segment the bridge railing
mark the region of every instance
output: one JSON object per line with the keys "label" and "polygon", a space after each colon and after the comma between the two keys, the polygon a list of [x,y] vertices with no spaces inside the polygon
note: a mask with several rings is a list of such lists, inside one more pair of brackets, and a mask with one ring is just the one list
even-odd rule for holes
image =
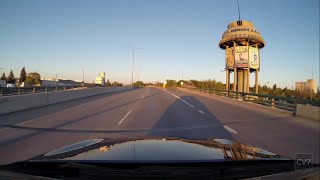
{"label": "bridge railing", "polygon": [[57,91],[67,90],[84,88],[85,87],[75,86],[66,86],[48,87],[40,86],[36,86],[34,87],[0,87],[0,96],[13,95],[25,94],[36,93],[44,92]]}
{"label": "bridge railing", "polygon": [[197,91],[205,93],[218,95],[230,98],[256,103],[268,106],[282,109],[290,111],[296,111],[296,105],[298,104],[302,104],[314,106],[320,106],[320,101],[318,100],[299,99],[290,97],[278,96],[277,96],[262,94],[249,93],[232,91],[228,90],[223,90],[208,88],[192,88],[188,87],[184,89],[186,89],[190,91]]}

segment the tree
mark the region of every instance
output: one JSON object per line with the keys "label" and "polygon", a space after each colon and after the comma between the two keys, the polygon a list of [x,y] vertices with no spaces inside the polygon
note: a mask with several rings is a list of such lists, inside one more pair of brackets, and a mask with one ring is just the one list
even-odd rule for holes
{"label": "tree", "polygon": [[177,83],[178,86],[180,87],[186,85],[186,81],[183,80],[179,80]]}
{"label": "tree", "polygon": [[144,85],[145,84],[141,81],[136,81],[138,82],[133,83],[133,86],[138,87],[143,87]]}
{"label": "tree", "polygon": [[162,84],[164,84],[158,81],[155,83],[156,88],[157,87],[162,87]]}
{"label": "tree", "polygon": [[6,82],[6,76],[4,71],[1,77],[1,80],[5,80]]}
{"label": "tree", "polygon": [[107,79],[106,86],[111,86],[112,85],[110,81],[108,80],[110,79]]}
{"label": "tree", "polygon": [[319,101],[320,97],[320,88],[318,86],[317,91],[315,95],[315,99],[318,99]]}
{"label": "tree", "polygon": [[39,73],[36,72],[35,72],[28,73],[28,77],[27,75],[25,82],[32,85],[41,85],[41,77]]}
{"label": "tree", "polygon": [[112,86],[123,86],[123,84],[115,81],[112,83]]}
{"label": "tree", "polygon": [[155,84],[150,82],[149,83],[145,83],[145,86],[154,86]]}
{"label": "tree", "polygon": [[176,87],[177,86],[177,82],[174,80],[166,80],[167,84],[166,82],[166,87]]}
{"label": "tree", "polygon": [[11,70],[8,77],[7,78],[7,83],[12,84],[16,83],[15,82],[15,78],[12,70]]}
{"label": "tree", "polygon": [[20,73],[19,83],[20,81],[20,83],[25,82],[27,74],[26,75],[25,67],[23,67]]}

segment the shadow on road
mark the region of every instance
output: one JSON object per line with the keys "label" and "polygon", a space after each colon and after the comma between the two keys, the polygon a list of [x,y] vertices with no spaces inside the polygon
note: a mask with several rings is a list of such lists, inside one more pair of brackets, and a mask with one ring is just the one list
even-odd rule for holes
{"label": "shadow on road", "polygon": [[[116,106],[78,118],[70,120],[61,124],[59,124],[49,128],[43,128],[26,126],[16,125],[0,125],[0,127],[4,127],[30,131],[30,133],[25,135],[6,140],[1,142],[0,146],[4,146],[13,143],[28,139],[46,132],[67,133],[92,134],[92,133],[103,134],[123,134],[127,134],[130,136],[138,133],[140,137],[146,136],[149,137],[173,137],[197,139],[218,138],[234,140],[232,134],[224,128],[224,124],[223,124],[200,102],[192,96],[183,96],[180,98],[195,106],[194,108],[189,106],[181,100],[177,99],[170,105],[161,117],[151,129],[120,130],[104,130],[68,129],[62,128],[68,125],[82,121],[91,117],[96,116],[128,104],[137,102],[139,99]],[[146,99],[158,95],[165,92],[163,92],[144,97]],[[141,136],[141,133],[145,133],[146,134]],[[203,113],[199,113],[200,109]]]}
{"label": "shadow on road", "polygon": [[[112,110],[137,102],[141,99],[139,97],[138,99],[128,102],[106,109],[104,109],[100,111],[96,111],[90,114],[88,114],[79,118],[72,119],[63,123],[54,126],[49,128],[43,128],[26,126],[16,125],[4,124],[0,124],[0,127],[4,127],[14,129],[26,130],[30,131],[30,133],[22,136],[17,137],[0,142],[0,146],[3,146],[14,143],[24,140],[28,139],[46,132],[58,132],[79,133],[90,133],[88,134],[95,133],[131,133],[146,132],[151,131],[147,129],[135,130],[85,130],[63,129],[59,129],[64,127],[81,121],[87,119],[91,117],[100,115]],[[161,92],[154,94],[144,97],[144,99],[150,98],[150,97],[158,95],[165,92]],[[109,96],[111,95],[110,93]]]}
{"label": "shadow on road", "polygon": [[224,128],[224,124],[222,124],[216,116],[210,112],[208,108],[193,96],[183,96],[177,99],[170,105],[162,116],[152,128],[153,130],[171,128],[171,131],[157,131],[149,132],[146,136],[163,137],[171,137],[188,138],[197,139],[218,138],[225,139],[234,140],[232,134]]}
{"label": "shadow on road", "polygon": [[16,124],[32,119],[38,118],[47,115],[55,113],[72,107],[77,106],[80,104],[86,103],[97,100],[103,98],[123,93],[125,93],[138,90],[138,88],[133,88],[135,89],[130,89],[121,91],[102,94],[89,97],[82,98],[63,102],[58,103],[45,106],[32,109],[29,109],[11,113],[0,115],[0,125],[11,125]]}

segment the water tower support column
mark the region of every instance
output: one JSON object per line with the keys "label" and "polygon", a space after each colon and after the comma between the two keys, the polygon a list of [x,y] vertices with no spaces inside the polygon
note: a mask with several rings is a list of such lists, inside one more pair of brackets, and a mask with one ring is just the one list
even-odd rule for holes
{"label": "water tower support column", "polygon": [[229,69],[226,69],[226,90],[229,90],[230,86],[230,73]]}

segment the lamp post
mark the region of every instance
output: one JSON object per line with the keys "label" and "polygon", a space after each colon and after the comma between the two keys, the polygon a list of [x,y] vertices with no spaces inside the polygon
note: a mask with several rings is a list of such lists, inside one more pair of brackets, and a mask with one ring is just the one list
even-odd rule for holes
{"label": "lamp post", "polygon": [[85,82],[84,79],[84,68],[82,68],[82,77],[83,75],[82,80],[82,86],[84,87]]}
{"label": "lamp post", "polygon": [[55,74],[55,85],[57,89],[57,74]]}
{"label": "lamp post", "polygon": [[132,48],[133,61],[132,68],[132,85],[133,83],[133,76],[134,66],[135,54],[135,50],[141,49],[145,49],[143,48]]}

